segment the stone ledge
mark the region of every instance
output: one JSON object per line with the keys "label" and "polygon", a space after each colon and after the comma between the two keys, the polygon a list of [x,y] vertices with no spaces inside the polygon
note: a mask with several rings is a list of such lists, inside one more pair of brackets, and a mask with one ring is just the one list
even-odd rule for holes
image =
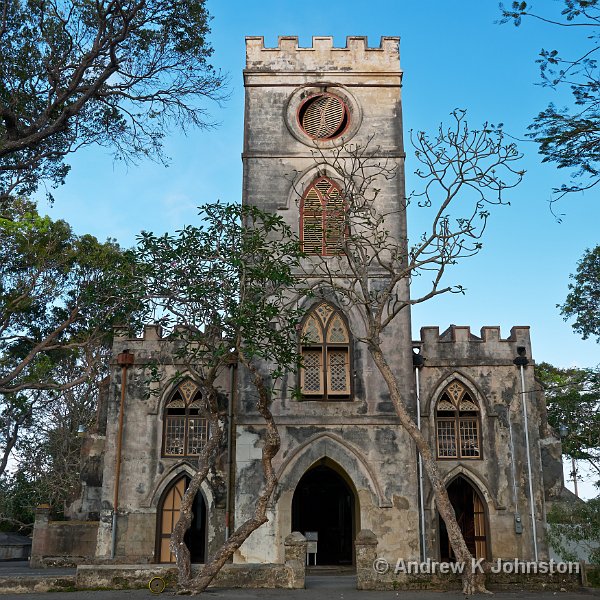
{"label": "stone ledge", "polygon": [[[409,574],[405,573],[395,574],[391,572],[379,575],[374,572],[372,568],[357,570],[357,576],[358,589],[383,591],[390,590],[418,590],[441,591],[456,591],[462,589],[462,581],[460,576],[455,574]],[[568,574],[498,573],[486,573],[486,587],[491,591],[515,591],[519,590],[534,591],[579,591],[583,589],[581,575],[576,573]]]}
{"label": "stone ledge", "polygon": [[[297,561],[288,561],[284,564],[226,564],[219,573],[210,587],[221,588],[271,588],[300,589],[304,588],[304,565]],[[82,565],[77,568],[76,585],[78,589],[108,588],[113,589],[133,589],[144,588],[153,577],[160,577],[164,579],[168,587],[174,587],[177,579],[177,569],[172,565],[158,565]],[[193,566],[193,572],[197,572],[201,565]]]}

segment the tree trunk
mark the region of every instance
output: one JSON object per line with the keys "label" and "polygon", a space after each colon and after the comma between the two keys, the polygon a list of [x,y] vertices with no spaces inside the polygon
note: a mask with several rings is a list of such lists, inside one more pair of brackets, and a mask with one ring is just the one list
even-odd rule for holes
{"label": "tree trunk", "polygon": [[437,508],[446,525],[449,541],[458,562],[464,565],[462,576],[464,594],[472,594],[480,592],[487,593],[485,586],[485,575],[473,572],[473,557],[467,547],[456,519],[455,512],[449,499],[448,494],[438,470],[436,462],[428,442],[411,417],[402,399],[397,381],[384,356],[378,344],[369,345],[369,351],[375,362],[387,385],[398,416],[401,423],[415,443],[416,447],[422,458],[424,466],[431,483],[434,493]]}
{"label": "tree trunk", "polygon": [[[247,367],[251,374],[253,383],[258,392],[259,398],[257,404],[257,409],[265,421],[266,427],[266,432],[261,461],[265,480],[264,488],[258,498],[253,516],[240,525],[230,537],[208,561],[196,577],[187,579],[184,585],[180,579],[180,586],[179,593],[199,594],[205,591],[217,574],[234,553],[252,533],[267,521],[266,512],[270,498],[277,484],[277,479],[272,463],[272,459],[280,449],[280,437],[272,415],[269,408],[270,402],[270,393],[264,383],[263,378],[257,368],[240,354],[240,361]],[[186,528],[191,524],[191,516]],[[188,569],[189,567],[189,551],[188,553]]]}
{"label": "tree trunk", "polygon": [[[175,554],[178,573],[178,587],[186,589],[192,579],[190,553],[184,541],[184,537],[193,520],[193,503],[202,483],[206,479],[212,462],[212,458],[221,443],[222,433],[218,420],[218,413],[211,405],[213,401],[207,401],[210,407],[210,436],[198,459],[198,470],[193,476],[183,496],[178,520],[174,527],[171,537],[170,546],[171,551]],[[215,396],[214,392],[209,392],[208,396]],[[216,409],[216,399],[214,408]]]}

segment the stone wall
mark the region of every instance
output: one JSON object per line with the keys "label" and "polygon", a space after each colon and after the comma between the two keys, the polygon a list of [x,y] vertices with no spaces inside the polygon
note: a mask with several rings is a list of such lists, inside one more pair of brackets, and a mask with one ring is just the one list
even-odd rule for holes
{"label": "stone wall", "polygon": [[[443,573],[439,567],[429,567],[430,572],[417,572],[415,568],[411,573],[408,561],[398,564],[398,557],[382,556],[378,554],[378,541],[372,531],[364,530],[358,534],[355,544],[357,575],[357,590],[424,590],[447,591],[462,589],[461,575],[452,572],[452,565],[446,562]],[[525,567],[508,572],[492,572],[492,567],[498,571],[498,563],[482,563],[480,567],[485,573],[486,587],[490,590],[504,590],[508,591],[525,590],[535,591],[546,590],[563,591],[580,589],[585,582],[585,565],[576,564],[572,573],[543,573],[525,572]],[[507,567],[512,567],[509,561],[505,561]],[[574,571],[579,567],[579,572]]]}
{"label": "stone wall", "polygon": [[[486,509],[488,558],[512,560],[516,557],[531,560],[535,556],[531,515],[532,504],[529,491],[528,454],[531,462],[532,485],[538,558],[542,560],[548,557],[545,528],[546,503],[555,497],[563,488],[560,441],[548,425],[544,398],[539,383],[535,381],[529,327],[512,327],[509,337],[503,338],[499,327],[483,327],[478,335],[472,333],[469,327],[451,326],[441,334],[438,327],[422,327],[420,340],[414,342],[425,364],[419,371],[421,387],[420,402],[422,430],[429,439],[435,452],[436,440],[435,417],[437,401],[445,387],[455,379],[467,388],[480,407],[480,429],[481,459],[442,459],[437,461],[439,472],[447,485],[458,475],[468,480],[481,494]],[[428,546],[426,556],[438,558],[438,518],[431,489],[425,479],[425,505]],[[529,361],[523,370],[524,395],[522,389],[520,367],[514,361],[521,354]],[[524,399],[527,405],[528,418],[529,454],[525,442]],[[518,513],[523,526],[521,534],[515,531],[515,517]],[[514,448],[511,450],[511,428]]]}
{"label": "stone wall", "polygon": [[[406,222],[404,207],[404,158],[401,99],[402,72],[400,66],[399,38],[384,37],[377,48],[369,47],[365,37],[349,37],[344,48],[334,48],[332,37],[314,37],[310,47],[300,48],[296,37],[281,37],[276,48],[265,48],[262,37],[249,37],[246,41],[247,60],[244,78],[246,92],[244,150],[243,202],[280,215],[295,233],[299,233],[299,196],[317,176],[341,177],[327,162],[343,144],[370,145],[374,159],[395,168],[397,176],[379,181],[376,208],[387,215],[386,228],[401,240],[405,236]],[[295,526],[292,520],[292,500],[300,478],[316,464],[330,467],[346,480],[354,497],[353,537],[362,528],[372,528],[392,551],[418,556],[417,489],[414,446],[398,420],[388,392],[364,344],[353,342],[350,347],[352,394],[348,401],[299,401],[294,391],[299,385],[297,373],[284,376],[273,399],[272,410],[281,435],[281,450],[272,462],[280,480],[267,514],[269,521],[246,541],[234,559],[238,562],[281,562],[284,538]],[[251,515],[261,485],[261,437],[265,427],[255,408],[255,401],[247,374],[240,368],[236,432],[236,524]],[[341,137],[320,142],[315,153],[315,142],[298,127],[298,112],[303,99],[325,91],[341,98],[348,110],[348,126]],[[382,335],[391,366],[402,382],[406,403],[415,409],[411,351],[410,316],[408,309]],[[344,306],[344,315],[356,337],[365,331],[359,310]],[[300,307],[310,309],[311,299],[297,298]],[[303,259],[303,269],[310,270],[312,256]],[[402,285],[399,294],[408,297],[408,285]]]}
{"label": "stone wall", "polygon": [[[225,564],[212,583],[210,587],[225,588],[270,588],[303,589],[305,584],[306,540],[300,533],[294,532],[285,539],[285,561],[280,564]],[[79,589],[106,587],[113,589],[145,588],[153,577],[161,577],[169,587],[175,587],[177,579],[177,569],[172,565],[155,565],[144,567],[140,565],[81,565],[77,571],[76,584]],[[193,573],[197,573],[202,565],[193,565]]]}
{"label": "stone wall", "polygon": [[50,506],[41,506],[36,511],[36,515],[31,552],[31,566],[35,568],[42,567],[63,566],[80,564],[92,560],[95,551],[98,526],[98,521],[49,521]]}
{"label": "stone wall", "polygon": [[[122,371],[116,363],[116,356],[127,349],[134,355],[134,363],[127,371],[118,507],[115,558],[120,563],[151,563],[156,561],[157,520],[162,496],[179,477],[193,475],[197,461],[192,457],[162,456],[164,406],[176,388],[170,379],[177,373],[185,374],[186,366],[175,354],[174,340],[162,335],[161,328],[155,325],[147,325],[141,338],[131,338],[125,330],[116,330],[106,413],[106,448],[103,465],[100,523],[95,554],[98,559],[108,559],[111,554],[113,500],[115,484],[115,467]],[[222,482],[227,479],[225,457],[219,455],[215,469],[201,487],[207,510],[207,554],[215,551],[224,540],[225,514],[225,496]],[[229,374],[225,373],[217,383],[225,402],[228,394]],[[149,384],[151,365],[158,365],[162,378],[160,382]]]}

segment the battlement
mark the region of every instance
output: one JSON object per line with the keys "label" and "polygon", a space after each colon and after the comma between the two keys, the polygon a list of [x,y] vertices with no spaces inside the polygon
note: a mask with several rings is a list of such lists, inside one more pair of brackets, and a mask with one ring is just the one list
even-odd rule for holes
{"label": "battlement", "polygon": [[265,48],[263,35],[246,37],[246,70],[269,71],[279,72],[283,71],[318,72],[339,71],[400,72],[399,49],[400,37],[382,36],[378,47],[369,47],[367,36],[347,36],[345,47],[334,47],[333,36],[314,36],[310,47],[299,47],[298,36],[279,36],[277,48]]}
{"label": "battlement", "polygon": [[420,331],[420,340],[414,341],[414,346],[420,348],[423,355],[427,358],[461,358],[493,357],[499,360],[511,361],[518,356],[519,348],[524,348],[526,356],[531,359],[531,348],[529,326],[512,326],[509,338],[501,338],[500,326],[486,326],[481,328],[479,336],[471,333],[470,327],[452,325],[440,334],[439,327],[423,327]]}

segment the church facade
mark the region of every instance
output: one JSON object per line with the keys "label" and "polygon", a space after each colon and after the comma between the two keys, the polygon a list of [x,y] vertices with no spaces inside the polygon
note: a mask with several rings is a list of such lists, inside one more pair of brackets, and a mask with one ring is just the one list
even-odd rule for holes
{"label": "church facade", "polygon": [[[352,308],[342,308],[332,301],[300,299],[306,311],[301,330],[303,371],[284,382],[271,407],[283,444],[273,462],[279,482],[268,509],[269,521],[250,536],[233,558],[239,563],[282,563],[285,537],[295,530],[316,541],[316,564],[353,565],[353,543],[359,530],[372,530],[379,542],[379,553],[387,557],[453,559],[446,532],[435,508],[431,487],[418,459],[414,443],[400,425],[386,387],[366,349],[352,337],[360,318]],[[547,506],[563,489],[560,443],[547,424],[544,397],[534,378],[529,327],[514,327],[505,338],[497,327],[485,327],[476,335],[468,327],[422,328],[419,340],[412,340],[410,311],[406,308],[384,335],[390,362],[402,387],[403,398],[431,445],[468,546],[477,558],[541,560],[548,557],[545,516]],[[306,254],[327,255],[335,241],[328,233],[327,206],[340,202],[340,186],[326,158],[344,143],[366,144],[374,135],[381,158],[393,162],[398,176],[385,182],[376,200],[383,208],[403,206],[405,194],[399,38],[386,37],[373,49],[363,37],[348,37],[345,48],[334,48],[331,37],[314,37],[311,47],[299,48],[297,37],[280,37],[277,48],[265,48],[263,38],[249,37],[246,42],[243,202],[281,215],[302,240]],[[156,326],[147,326],[141,338],[130,339],[124,331],[115,337],[111,376],[100,406],[98,426],[85,440],[86,466],[82,475],[82,497],[70,508],[75,519],[98,520],[94,559],[133,563],[171,562],[168,543],[186,481],[209,433],[200,392],[192,379],[158,387],[158,393],[147,395],[147,367],[156,360],[164,367],[165,382],[183,367],[173,357],[171,342]],[[244,371],[233,363],[219,384],[228,409],[227,443],[195,501],[195,519],[187,538],[194,562],[203,562],[236,525],[250,516],[261,484],[261,423]],[[406,232],[405,211],[394,210],[389,227],[400,235]],[[297,382],[301,396],[291,393]]]}

